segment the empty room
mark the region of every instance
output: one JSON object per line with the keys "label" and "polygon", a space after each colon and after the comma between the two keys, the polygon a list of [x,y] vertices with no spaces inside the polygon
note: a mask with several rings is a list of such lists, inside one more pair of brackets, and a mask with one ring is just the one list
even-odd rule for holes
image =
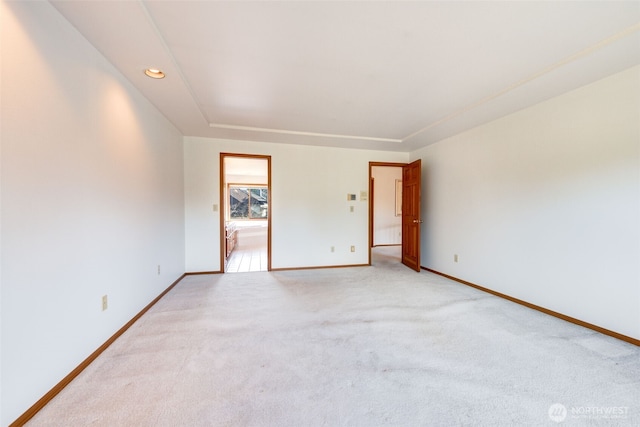
{"label": "empty room", "polygon": [[0,426],[269,426],[640,425],[640,3],[636,1],[353,1],[0,1]]}

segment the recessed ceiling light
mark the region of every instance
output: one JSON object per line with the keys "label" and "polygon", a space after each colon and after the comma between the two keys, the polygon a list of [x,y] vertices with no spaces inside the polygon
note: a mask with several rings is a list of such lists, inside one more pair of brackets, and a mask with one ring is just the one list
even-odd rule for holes
{"label": "recessed ceiling light", "polygon": [[147,76],[156,79],[161,79],[165,77],[165,75],[161,70],[152,68],[147,68],[144,72]]}

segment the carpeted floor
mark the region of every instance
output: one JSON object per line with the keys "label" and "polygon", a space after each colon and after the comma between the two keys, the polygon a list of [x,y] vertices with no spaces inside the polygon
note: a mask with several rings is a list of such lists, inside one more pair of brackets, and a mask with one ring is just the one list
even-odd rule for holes
{"label": "carpeted floor", "polygon": [[184,279],[27,424],[37,426],[427,426],[485,425],[640,425],[640,348],[509,302],[424,271],[418,274],[400,265],[394,248],[379,248],[372,267],[191,276]]}

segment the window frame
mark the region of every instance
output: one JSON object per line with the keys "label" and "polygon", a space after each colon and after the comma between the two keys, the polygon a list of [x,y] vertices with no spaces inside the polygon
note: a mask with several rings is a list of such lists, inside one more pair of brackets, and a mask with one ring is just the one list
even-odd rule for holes
{"label": "window frame", "polygon": [[[267,184],[234,183],[227,183],[227,215],[228,221],[261,221],[268,220],[269,216],[269,207],[268,203],[269,201],[268,192],[269,188]],[[231,216],[231,191],[235,188],[244,190],[248,190],[249,197],[248,198],[248,218],[235,218]],[[251,190],[267,190],[267,195],[265,198],[267,202],[267,209],[266,216],[262,217],[251,217]]]}

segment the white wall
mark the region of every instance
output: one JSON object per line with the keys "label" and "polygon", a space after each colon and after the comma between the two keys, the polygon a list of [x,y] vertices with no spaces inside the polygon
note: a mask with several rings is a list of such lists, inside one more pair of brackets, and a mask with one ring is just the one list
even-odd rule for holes
{"label": "white wall", "polygon": [[[2,401],[1,425],[7,425],[24,412],[184,272],[184,215],[182,135],[46,2],[1,2],[2,52],[1,177]],[[109,295],[109,310],[101,312],[101,296]],[[157,275],[157,264],[162,266],[161,274]]]}
{"label": "white wall", "polygon": [[402,167],[376,166],[372,168],[372,176],[374,179],[374,245],[380,245],[401,244],[402,240],[402,216],[395,216],[396,180],[402,180]]}
{"label": "white wall", "polygon": [[[368,161],[407,162],[409,153],[398,153],[265,143],[230,141],[191,137],[185,137],[185,201],[186,223],[186,268],[188,272],[220,270],[219,212],[214,212],[212,206],[219,203],[219,152],[272,155],[272,205],[269,210],[272,217],[272,269],[285,268],[363,264],[368,263],[368,201],[360,201],[360,191],[368,191]],[[347,202],[347,193],[357,193],[358,201]],[[349,252],[351,244],[356,246],[356,253]],[[355,206],[354,213],[349,212],[349,205]],[[331,246],[335,246],[335,253],[330,251]]]}
{"label": "white wall", "polygon": [[[640,86],[640,67],[634,68],[411,153],[412,159],[422,158],[423,168],[423,206],[422,265],[640,340]],[[453,254],[459,254],[459,263],[453,263]]]}

